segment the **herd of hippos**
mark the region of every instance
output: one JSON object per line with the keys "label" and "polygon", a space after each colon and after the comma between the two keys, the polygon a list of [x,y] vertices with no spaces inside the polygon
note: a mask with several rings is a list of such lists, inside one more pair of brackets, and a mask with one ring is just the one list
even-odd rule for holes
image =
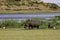
{"label": "herd of hippos", "polygon": [[[24,23],[24,28],[27,29],[31,29],[35,28],[39,29],[41,24],[39,23],[41,22],[35,21],[32,21]],[[51,26],[51,23],[48,23],[48,26],[46,27],[56,29],[54,26]]]}
{"label": "herd of hippos", "polygon": [[[39,23],[41,22],[35,21],[29,21],[24,23],[24,28],[27,29],[31,29],[35,28],[39,29],[41,24]],[[53,25],[52,27],[50,22],[49,24],[48,22],[48,26],[46,27],[56,29]],[[6,29],[4,26],[3,29]]]}

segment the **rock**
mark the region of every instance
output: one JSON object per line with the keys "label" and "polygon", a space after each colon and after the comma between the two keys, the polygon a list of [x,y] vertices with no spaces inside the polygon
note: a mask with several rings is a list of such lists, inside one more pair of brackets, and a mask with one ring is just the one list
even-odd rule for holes
{"label": "rock", "polygon": [[53,29],[56,29],[56,27],[53,27]]}
{"label": "rock", "polygon": [[4,26],[3,29],[6,29]]}

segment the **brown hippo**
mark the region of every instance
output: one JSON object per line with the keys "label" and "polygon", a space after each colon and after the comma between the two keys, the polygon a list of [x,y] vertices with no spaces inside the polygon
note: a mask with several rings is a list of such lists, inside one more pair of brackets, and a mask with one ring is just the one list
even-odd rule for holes
{"label": "brown hippo", "polygon": [[25,30],[27,27],[28,29],[39,28],[40,24],[39,22],[33,21],[29,21],[31,22],[26,22],[24,26]]}

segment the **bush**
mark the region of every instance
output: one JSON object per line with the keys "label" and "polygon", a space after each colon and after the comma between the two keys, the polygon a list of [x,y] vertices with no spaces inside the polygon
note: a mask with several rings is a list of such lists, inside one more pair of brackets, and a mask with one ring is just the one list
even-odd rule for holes
{"label": "bush", "polygon": [[4,20],[6,21],[1,21],[0,23],[0,27],[4,27],[11,28],[20,28],[21,27],[21,23],[16,22],[18,21],[12,20]]}

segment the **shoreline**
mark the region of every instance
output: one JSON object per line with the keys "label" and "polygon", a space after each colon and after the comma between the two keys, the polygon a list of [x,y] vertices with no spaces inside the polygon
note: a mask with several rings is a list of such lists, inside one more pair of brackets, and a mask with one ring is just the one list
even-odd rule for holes
{"label": "shoreline", "polygon": [[4,12],[0,12],[0,14],[51,14],[60,13],[60,11],[56,12],[57,11],[52,12],[54,11],[50,12],[38,12],[40,11],[37,12],[33,11],[35,12],[30,11],[32,12],[26,11],[28,12],[22,11],[10,11],[12,12],[8,11],[10,12],[6,12],[2,11]]}

